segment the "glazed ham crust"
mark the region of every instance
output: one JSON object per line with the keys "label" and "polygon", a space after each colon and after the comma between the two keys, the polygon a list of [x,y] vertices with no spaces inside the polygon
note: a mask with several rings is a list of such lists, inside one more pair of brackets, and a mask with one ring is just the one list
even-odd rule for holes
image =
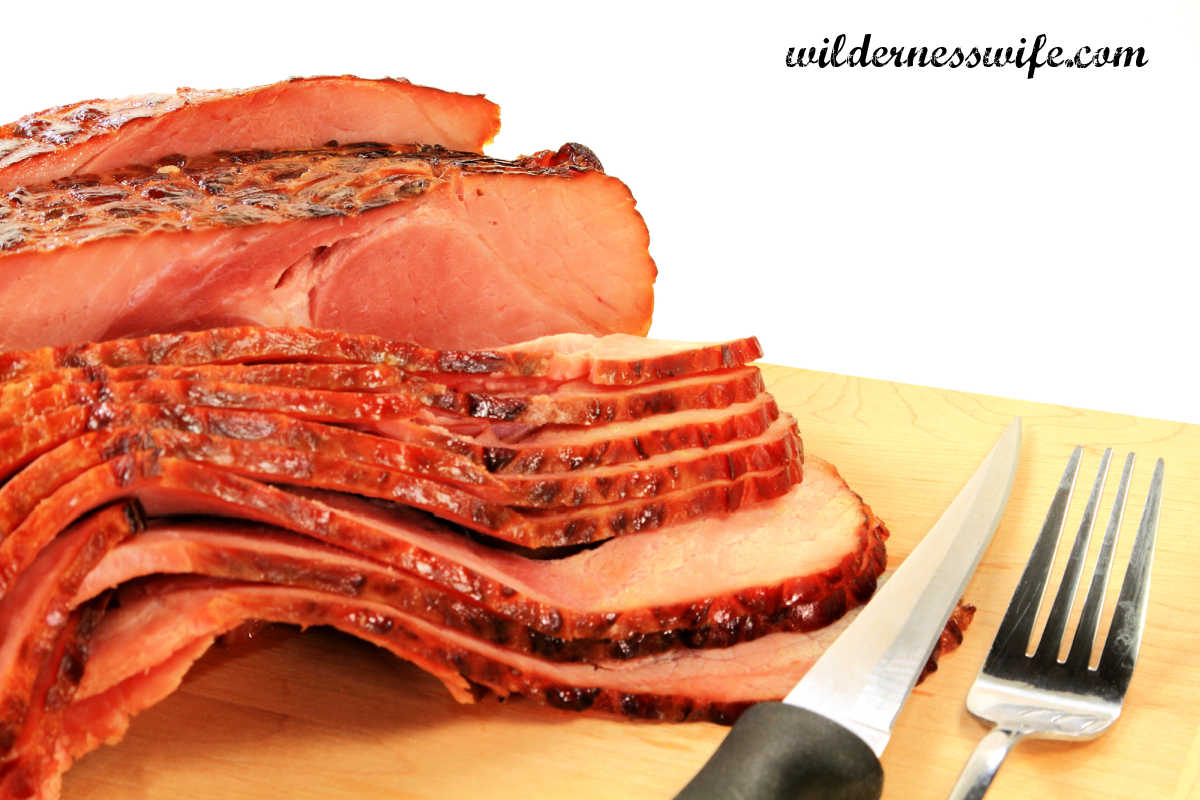
{"label": "glazed ham crust", "polygon": [[[256,151],[178,159],[170,165],[133,168],[109,176],[64,178],[52,185],[21,187],[0,199],[0,346],[7,349],[55,345],[134,334],[246,324],[315,326],[383,336],[437,348],[491,347],[562,332],[644,334],[649,326],[656,269],[648,253],[648,234],[627,187],[602,172],[593,154],[578,144],[509,162],[425,145],[366,145],[291,151]],[[81,283],[91,288],[85,295],[70,289]]]}
{"label": "glazed ham crust", "polygon": [[135,163],[152,163],[174,154],[203,154],[229,150],[316,147],[333,140],[437,143],[453,149],[478,152],[493,139],[499,128],[499,107],[479,95],[470,96],[419,86],[402,79],[370,80],[349,76],[299,78],[244,90],[199,90],[182,87],[173,94],[151,94],[109,100],[93,99],[36,112],[0,128],[0,194],[21,186],[41,185],[76,173],[107,173]]}

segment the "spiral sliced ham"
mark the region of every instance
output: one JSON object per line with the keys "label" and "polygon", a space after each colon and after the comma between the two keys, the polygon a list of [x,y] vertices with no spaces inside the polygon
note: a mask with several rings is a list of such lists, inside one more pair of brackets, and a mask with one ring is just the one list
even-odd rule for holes
{"label": "spiral sliced ham", "polygon": [[[0,129],[0,351],[0,461],[0,798],[55,797],[70,761],[123,735],[133,716],[168,695],[216,639],[248,621],[331,626],[375,644],[433,674],[457,701],[521,695],[559,708],[671,720],[731,721],[746,705],[784,695],[872,593],[885,568],[886,527],[828,463],[805,456],[796,423],[763,388],[755,339],[700,343],[647,340],[656,270],[633,198],[586,147],[573,143],[508,162],[477,154],[499,126],[490,102],[392,80],[300,79],[239,92],[195,92],[81,103],[34,114]],[[962,612],[948,626],[939,651],[955,646],[970,615]]]}
{"label": "spiral sliced ham", "polygon": [[747,704],[783,695],[872,592],[885,567],[886,528],[829,463],[805,456],[795,421],[764,392],[753,339],[699,345],[565,334],[488,350],[437,350],[364,335],[239,327],[0,355],[0,528],[0,647],[0,793],[53,793],[72,758],[122,734],[132,716],[167,695],[216,638],[249,620],[332,626],[376,644],[432,673],[459,701],[518,694],[560,708],[676,720],[732,720]]}

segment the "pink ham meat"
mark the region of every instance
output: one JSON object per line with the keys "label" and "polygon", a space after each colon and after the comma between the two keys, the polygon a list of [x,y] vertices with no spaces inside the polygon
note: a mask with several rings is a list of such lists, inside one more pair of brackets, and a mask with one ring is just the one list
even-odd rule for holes
{"label": "pink ham meat", "polygon": [[[8,771],[0,771],[0,797],[29,798],[55,798],[60,795],[62,775],[74,760],[108,742],[117,742],[123,737],[133,716],[160,701],[178,688],[188,670],[211,646],[211,640],[201,639],[175,653],[171,658],[146,673],[131,677],[119,685],[84,701],[46,710],[37,728],[30,731],[29,743]],[[84,618],[80,627],[86,627],[91,618]],[[85,630],[85,636],[90,636],[91,630]]]}
{"label": "pink ham meat", "polygon": [[150,94],[111,100],[90,100],[39,111],[0,128],[0,194],[81,173],[102,174],[138,163],[151,163],[175,154],[202,155],[219,151],[318,147],[332,140],[440,144],[452,149],[479,152],[499,130],[499,107],[479,95],[468,96],[415,85],[403,79],[366,80],[352,76],[299,78],[251,89],[233,91],[182,89],[173,94]]}
{"label": "pink ham meat", "polygon": [[[782,699],[855,616],[853,610],[832,624],[811,632],[773,634],[721,650],[681,650],[637,659],[589,664],[550,663],[485,643],[461,633],[424,622],[384,606],[289,587],[171,578],[142,586],[120,609],[102,621],[93,641],[93,654],[77,696],[84,704],[139,674],[149,675],[182,651],[195,652],[195,644],[235,628],[247,619],[272,620],[305,626],[327,624],[392,651],[437,677],[460,703],[479,699],[481,689],[501,697],[523,694],[567,710],[591,709],[633,716],[672,720],[701,719],[730,723],[751,703]],[[974,609],[960,605],[951,617],[926,670],[936,669],[937,657],[958,645]]]}
{"label": "pink ham meat", "polygon": [[498,349],[493,351],[505,360],[519,365],[520,373],[562,380],[581,379],[600,385],[627,385],[737,367],[762,357],[761,345],[754,337],[714,343],[694,343],[642,338],[625,334],[615,334],[599,337],[576,333],[545,337]]}
{"label": "pink ham meat", "polygon": [[23,349],[151,332],[206,328],[235,324],[313,326],[379,335],[436,348],[488,348],[563,332],[644,334],[650,324],[656,268],[648,252],[648,234],[627,187],[603,173],[594,154],[577,144],[510,162],[428,146],[375,144],[292,151],[256,151],[183,159],[161,167],[134,168],[108,176],[63,178],[51,185],[21,187],[0,198],[0,349]]}

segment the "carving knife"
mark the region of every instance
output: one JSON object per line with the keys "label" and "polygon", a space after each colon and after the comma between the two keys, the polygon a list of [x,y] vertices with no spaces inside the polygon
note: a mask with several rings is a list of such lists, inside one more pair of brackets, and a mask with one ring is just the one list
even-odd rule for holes
{"label": "carving knife", "polygon": [[783,701],[755,704],[742,715],[715,753],[675,800],[877,800],[882,792],[883,772],[878,758],[888,743],[895,718],[909,695],[995,531],[1008,500],[1016,473],[1021,436],[1020,417],[1011,422],[978,469],[914,550]]}

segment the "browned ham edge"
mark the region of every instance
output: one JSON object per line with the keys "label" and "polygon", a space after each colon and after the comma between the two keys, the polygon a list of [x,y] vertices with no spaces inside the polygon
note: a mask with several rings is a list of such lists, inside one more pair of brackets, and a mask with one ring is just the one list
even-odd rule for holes
{"label": "browned ham edge", "polygon": [[499,128],[499,107],[482,97],[457,94],[393,79],[367,80],[349,75],[293,79],[261,87],[233,91],[180,89],[173,94],[151,94],[111,100],[88,100],[33,113],[0,128],[0,194],[20,186],[38,185],[81,172],[104,173],[136,163],[148,163],[181,153],[200,154],[232,150],[319,146],[337,138],[346,141],[423,142],[476,152],[493,139]]}

